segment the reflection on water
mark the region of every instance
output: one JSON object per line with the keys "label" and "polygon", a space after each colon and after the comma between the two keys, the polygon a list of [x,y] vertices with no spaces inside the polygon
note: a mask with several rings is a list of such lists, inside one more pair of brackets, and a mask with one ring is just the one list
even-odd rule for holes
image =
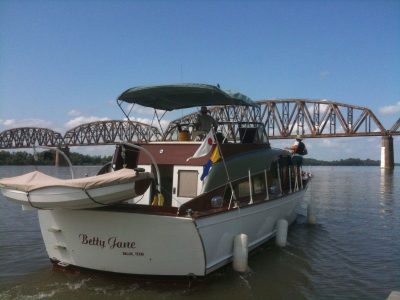
{"label": "reflection on water", "polygon": [[394,176],[395,178],[394,172],[393,170],[383,169],[379,169],[381,170],[380,179],[381,186],[380,184],[381,190],[380,188],[381,195],[387,198],[391,198],[389,197],[393,194],[393,190]]}
{"label": "reflection on water", "polygon": [[381,212],[384,213],[393,213],[392,206],[394,199],[393,195],[394,181],[394,170],[390,169],[385,169],[381,168],[380,171],[380,203],[382,208]]}
{"label": "reflection on water", "polygon": [[[0,299],[182,299],[252,299],[385,299],[392,290],[400,290],[400,168],[388,173],[376,167],[315,167],[310,170],[315,175],[304,201],[313,201],[316,208],[317,225],[307,225],[305,216],[306,204],[300,207],[297,223],[290,228],[287,247],[280,249],[271,241],[249,254],[250,273],[244,274],[235,273],[229,265],[205,278],[162,278],[129,276],[79,270],[66,271],[58,268],[54,269],[46,256],[35,212],[22,212],[19,206],[6,201],[0,196]],[[18,175],[32,169],[32,167],[0,167],[0,177]],[[43,168],[46,173],[69,178],[68,168]],[[99,168],[77,167],[74,172],[79,176],[95,174]]]}
{"label": "reflection on water", "polygon": [[394,170],[380,168],[380,185],[381,189],[380,190],[382,195],[392,195],[393,191],[394,177]]}

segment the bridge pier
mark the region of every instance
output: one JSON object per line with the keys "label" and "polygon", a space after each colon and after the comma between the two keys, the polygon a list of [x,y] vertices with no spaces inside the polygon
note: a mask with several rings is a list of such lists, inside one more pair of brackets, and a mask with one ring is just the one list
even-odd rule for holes
{"label": "bridge pier", "polygon": [[[55,151],[55,166],[64,166],[68,165],[68,164],[65,159],[59,151]],[[58,148],[62,151],[69,157],[70,153],[70,151],[69,147],[64,147],[66,148]]]}
{"label": "bridge pier", "polygon": [[393,141],[393,137],[389,135],[387,136],[382,136],[381,151],[381,168],[386,169],[394,169],[394,154]]}

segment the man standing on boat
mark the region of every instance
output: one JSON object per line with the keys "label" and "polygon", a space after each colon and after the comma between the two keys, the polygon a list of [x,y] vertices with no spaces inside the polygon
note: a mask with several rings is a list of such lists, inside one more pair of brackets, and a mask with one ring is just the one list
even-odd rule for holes
{"label": "man standing on boat", "polygon": [[298,136],[297,134],[295,143],[290,147],[285,149],[287,149],[291,151],[292,153],[292,160],[293,164],[297,166],[301,166],[303,162],[303,158],[302,156],[306,155],[308,153],[305,145],[302,141],[302,138],[299,134]]}
{"label": "man standing on boat", "polygon": [[209,112],[206,106],[202,106],[200,112],[197,117],[194,125],[195,127],[194,136],[198,136],[207,134],[211,129],[213,127],[215,132],[217,130],[218,124],[216,120],[210,115],[207,113]]}

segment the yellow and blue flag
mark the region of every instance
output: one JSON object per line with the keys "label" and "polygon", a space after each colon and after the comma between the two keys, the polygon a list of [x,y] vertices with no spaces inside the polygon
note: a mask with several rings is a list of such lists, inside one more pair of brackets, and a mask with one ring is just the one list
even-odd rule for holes
{"label": "yellow and blue flag", "polygon": [[219,161],[221,157],[219,151],[218,146],[216,146],[210,157],[210,158],[207,162],[203,167],[203,172],[200,178],[203,181],[208,174],[210,169],[211,169],[212,165]]}

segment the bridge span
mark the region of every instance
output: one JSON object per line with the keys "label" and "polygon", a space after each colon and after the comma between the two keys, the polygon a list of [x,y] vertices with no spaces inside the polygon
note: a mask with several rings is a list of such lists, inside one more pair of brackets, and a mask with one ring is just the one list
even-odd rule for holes
{"label": "bridge span", "polygon": [[[270,99],[257,101],[260,107],[245,107],[221,106],[210,108],[210,114],[220,123],[219,130],[230,140],[236,140],[240,133],[239,129],[243,122],[249,122],[255,125],[264,124],[268,139],[291,139],[299,135],[309,138],[355,137],[382,136],[381,166],[387,168],[394,168],[393,136],[400,135],[400,117],[390,129],[386,129],[370,109],[363,107],[324,100],[292,99]],[[169,141],[177,139],[178,124],[193,124],[198,113],[192,113],[181,118],[171,121],[168,127],[164,129],[133,121],[99,121],[80,125],[67,131],[64,135],[46,128],[32,128],[28,127],[8,129],[0,133],[0,149],[31,148],[37,146],[61,147],[114,144],[118,142]]]}

